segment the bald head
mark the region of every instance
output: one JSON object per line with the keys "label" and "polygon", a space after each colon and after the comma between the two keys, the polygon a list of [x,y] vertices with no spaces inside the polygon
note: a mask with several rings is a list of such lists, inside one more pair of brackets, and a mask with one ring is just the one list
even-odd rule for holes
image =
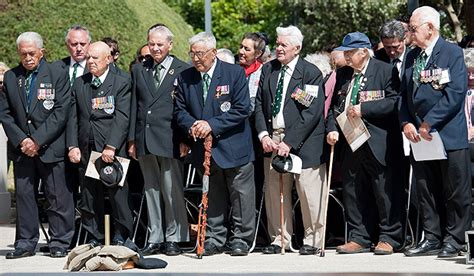
{"label": "bald head", "polygon": [[101,41],[99,41],[91,44],[88,49],[86,57],[87,61],[87,65],[89,70],[94,76],[99,77],[104,74],[108,67],[111,60],[110,48],[107,44]]}

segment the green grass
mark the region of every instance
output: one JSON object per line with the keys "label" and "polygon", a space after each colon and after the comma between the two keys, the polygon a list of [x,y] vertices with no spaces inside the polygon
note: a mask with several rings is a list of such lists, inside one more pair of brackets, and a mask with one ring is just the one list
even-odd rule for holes
{"label": "green grass", "polygon": [[82,1],[60,0],[22,0],[14,1],[0,0],[0,38],[0,60],[12,67],[18,64],[18,58],[15,41],[19,34],[26,31],[34,31],[41,34],[45,42],[46,56],[49,61],[57,60],[68,55],[65,45],[64,38],[66,30],[73,24],[80,24],[86,26],[91,32],[93,41],[97,41],[106,36],[110,36],[118,40],[121,54],[118,64],[123,70],[128,70],[128,65],[133,59],[137,49],[146,42],[146,32],[149,26],[158,22],[166,24],[175,35],[174,48],[172,53],[187,61],[187,39],[193,35],[192,29],[183,19],[160,0],[86,0]]}

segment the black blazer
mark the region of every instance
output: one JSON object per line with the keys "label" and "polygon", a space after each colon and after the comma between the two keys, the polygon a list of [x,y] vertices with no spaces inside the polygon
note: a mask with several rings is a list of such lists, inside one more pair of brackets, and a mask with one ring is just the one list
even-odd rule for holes
{"label": "black blazer", "polygon": [[[67,74],[63,71],[43,60],[40,64],[33,91],[31,97],[31,102],[27,112],[27,103],[25,85],[26,71],[22,65],[20,65],[6,72],[4,78],[4,94],[2,98],[3,113],[1,119],[5,131],[8,138],[8,147],[9,157],[18,162],[21,158],[27,157],[20,151],[20,144],[23,139],[30,137],[40,146],[39,156],[42,162],[49,163],[63,161],[66,152],[65,141],[65,128],[70,108],[70,88]],[[38,99],[38,94],[45,91],[45,88],[50,86],[54,91],[53,107],[44,102],[49,101],[42,98]]]}
{"label": "black blazer", "polygon": [[174,92],[176,88],[176,80],[179,74],[190,66],[173,56],[173,60],[158,90],[155,89],[153,74],[153,60],[151,59],[141,63],[133,65],[131,73],[132,77],[132,102],[130,122],[129,141],[135,141],[138,156],[143,156],[148,152],[154,155],[171,158],[179,158],[179,143],[185,136],[177,126],[173,118]]}
{"label": "black blazer", "polygon": [[[53,66],[54,66],[58,67],[66,72],[68,77],[68,81],[70,79],[69,76],[69,69],[71,58],[72,57],[68,56],[60,60],[53,62]],[[87,74],[89,71],[87,66],[86,65],[84,71],[83,75]]]}
{"label": "black blazer", "polygon": [[[377,160],[384,166],[388,163],[389,159],[392,155],[386,152],[394,150],[398,154],[401,147],[401,136],[396,109],[397,96],[400,84],[398,74],[398,70],[393,66],[384,62],[371,58],[364,76],[364,80],[361,84],[359,91],[367,91],[384,90],[384,98],[371,101],[361,102],[361,108],[362,118],[366,125],[371,136],[368,141],[371,150]],[[337,74],[336,84],[327,119],[327,126],[328,132],[337,130],[335,118],[345,109],[346,98],[347,94],[352,92],[349,89],[352,78],[353,71],[344,66],[345,74]],[[346,150],[351,151],[340,130],[340,139]]]}
{"label": "black blazer", "polygon": [[[385,62],[391,64],[390,58],[383,47],[375,52],[375,58],[377,59]],[[403,76],[405,74],[405,70],[408,52],[412,51],[412,49],[406,46],[404,47],[406,47],[405,51],[403,55],[403,58],[400,70],[401,70],[401,74],[400,72],[399,76]]]}
{"label": "black blazer", "polygon": [[[92,136],[95,146],[98,151],[102,151],[106,145],[115,147],[117,156],[126,157],[126,139],[128,132],[131,95],[131,80],[121,75],[115,74],[109,70],[107,77],[99,88],[95,89],[91,88],[92,74],[88,73],[76,79],[72,89],[73,98],[71,103],[73,107],[68,124],[67,133],[67,147],[79,147],[82,153],[83,162],[88,160],[89,156],[84,156],[84,153],[88,153],[89,141]],[[111,96],[114,98],[114,107],[112,111],[103,109],[92,109],[92,100],[95,98]]]}
{"label": "black blazer", "polygon": [[[299,156],[302,160],[303,168],[308,168],[320,165],[325,162],[323,153],[325,137],[324,114],[324,102],[325,98],[322,74],[318,68],[312,64],[298,57],[298,60],[292,75],[286,92],[285,101],[282,106],[285,124],[285,133],[284,142],[291,146],[291,152]],[[257,134],[267,130],[271,136],[273,131],[272,122],[272,105],[276,94],[277,82],[278,82],[281,64],[278,60],[274,60],[263,67],[256,99],[255,120]],[[306,107],[290,97],[297,87],[303,89],[306,84],[319,86],[318,96],[311,103],[309,107]]]}

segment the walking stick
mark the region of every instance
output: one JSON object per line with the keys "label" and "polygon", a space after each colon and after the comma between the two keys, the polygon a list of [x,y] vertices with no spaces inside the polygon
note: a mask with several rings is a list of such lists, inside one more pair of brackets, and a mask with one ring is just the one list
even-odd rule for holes
{"label": "walking stick", "polygon": [[204,251],[204,244],[206,235],[207,219],[208,197],[209,186],[210,164],[211,154],[212,140],[212,136],[208,135],[204,141],[204,146],[205,150],[204,155],[204,160],[203,164],[204,168],[204,172],[202,184],[202,197],[199,212],[198,224],[197,235],[197,255],[198,259],[202,259]]}
{"label": "walking stick", "polygon": [[331,145],[330,155],[329,164],[329,169],[327,181],[327,190],[325,196],[325,203],[323,219],[323,225],[322,238],[321,242],[322,244],[320,252],[320,257],[325,257],[325,237],[327,222],[327,217],[328,205],[329,197],[331,182],[332,174],[332,170],[334,154],[334,145]]}
{"label": "walking stick", "polygon": [[285,253],[285,246],[284,227],[284,209],[283,202],[284,204],[283,189],[283,175],[281,172],[279,175],[280,199],[280,225],[281,245],[281,254],[284,255]]}

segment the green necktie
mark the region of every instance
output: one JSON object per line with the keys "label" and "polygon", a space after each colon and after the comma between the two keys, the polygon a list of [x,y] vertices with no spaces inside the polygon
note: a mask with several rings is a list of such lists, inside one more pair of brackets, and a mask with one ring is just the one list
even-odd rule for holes
{"label": "green necktie", "polygon": [[420,83],[420,75],[424,68],[426,63],[427,56],[425,52],[423,51],[422,51],[415,61],[415,65],[413,75],[412,74],[413,80],[418,87]]}
{"label": "green necktie", "polygon": [[94,88],[98,88],[102,83],[100,79],[96,77],[92,82],[91,84]]}
{"label": "green necktie", "polygon": [[206,73],[204,73],[203,78],[203,102],[205,103],[206,101],[209,88],[210,84],[210,76]]}
{"label": "green necktie", "polygon": [[356,74],[355,73],[355,78],[351,94],[351,104],[353,105],[357,105],[358,103],[358,96],[360,84],[360,81],[362,74],[360,73]]}
{"label": "green necktie", "polygon": [[164,67],[160,64],[156,64],[154,68],[154,78],[155,88],[158,89],[161,83],[161,69]]}
{"label": "green necktie", "polygon": [[70,81],[70,85],[72,86],[76,78],[77,74],[77,69],[79,65],[80,64],[76,62],[73,66],[73,71],[72,76]]}
{"label": "green necktie", "polygon": [[284,82],[284,76],[286,71],[288,67],[287,65],[283,65],[280,71],[280,76],[279,80],[277,84],[277,87],[275,99],[272,109],[272,117],[276,117],[276,116],[279,112],[281,107],[281,103],[282,99]]}
{"label": "green necktie", "polygon": [[34,72],[29,72],[25,80],[25,86],[26,96],[28,107],[30,103],[30,94],[32,81]]}

